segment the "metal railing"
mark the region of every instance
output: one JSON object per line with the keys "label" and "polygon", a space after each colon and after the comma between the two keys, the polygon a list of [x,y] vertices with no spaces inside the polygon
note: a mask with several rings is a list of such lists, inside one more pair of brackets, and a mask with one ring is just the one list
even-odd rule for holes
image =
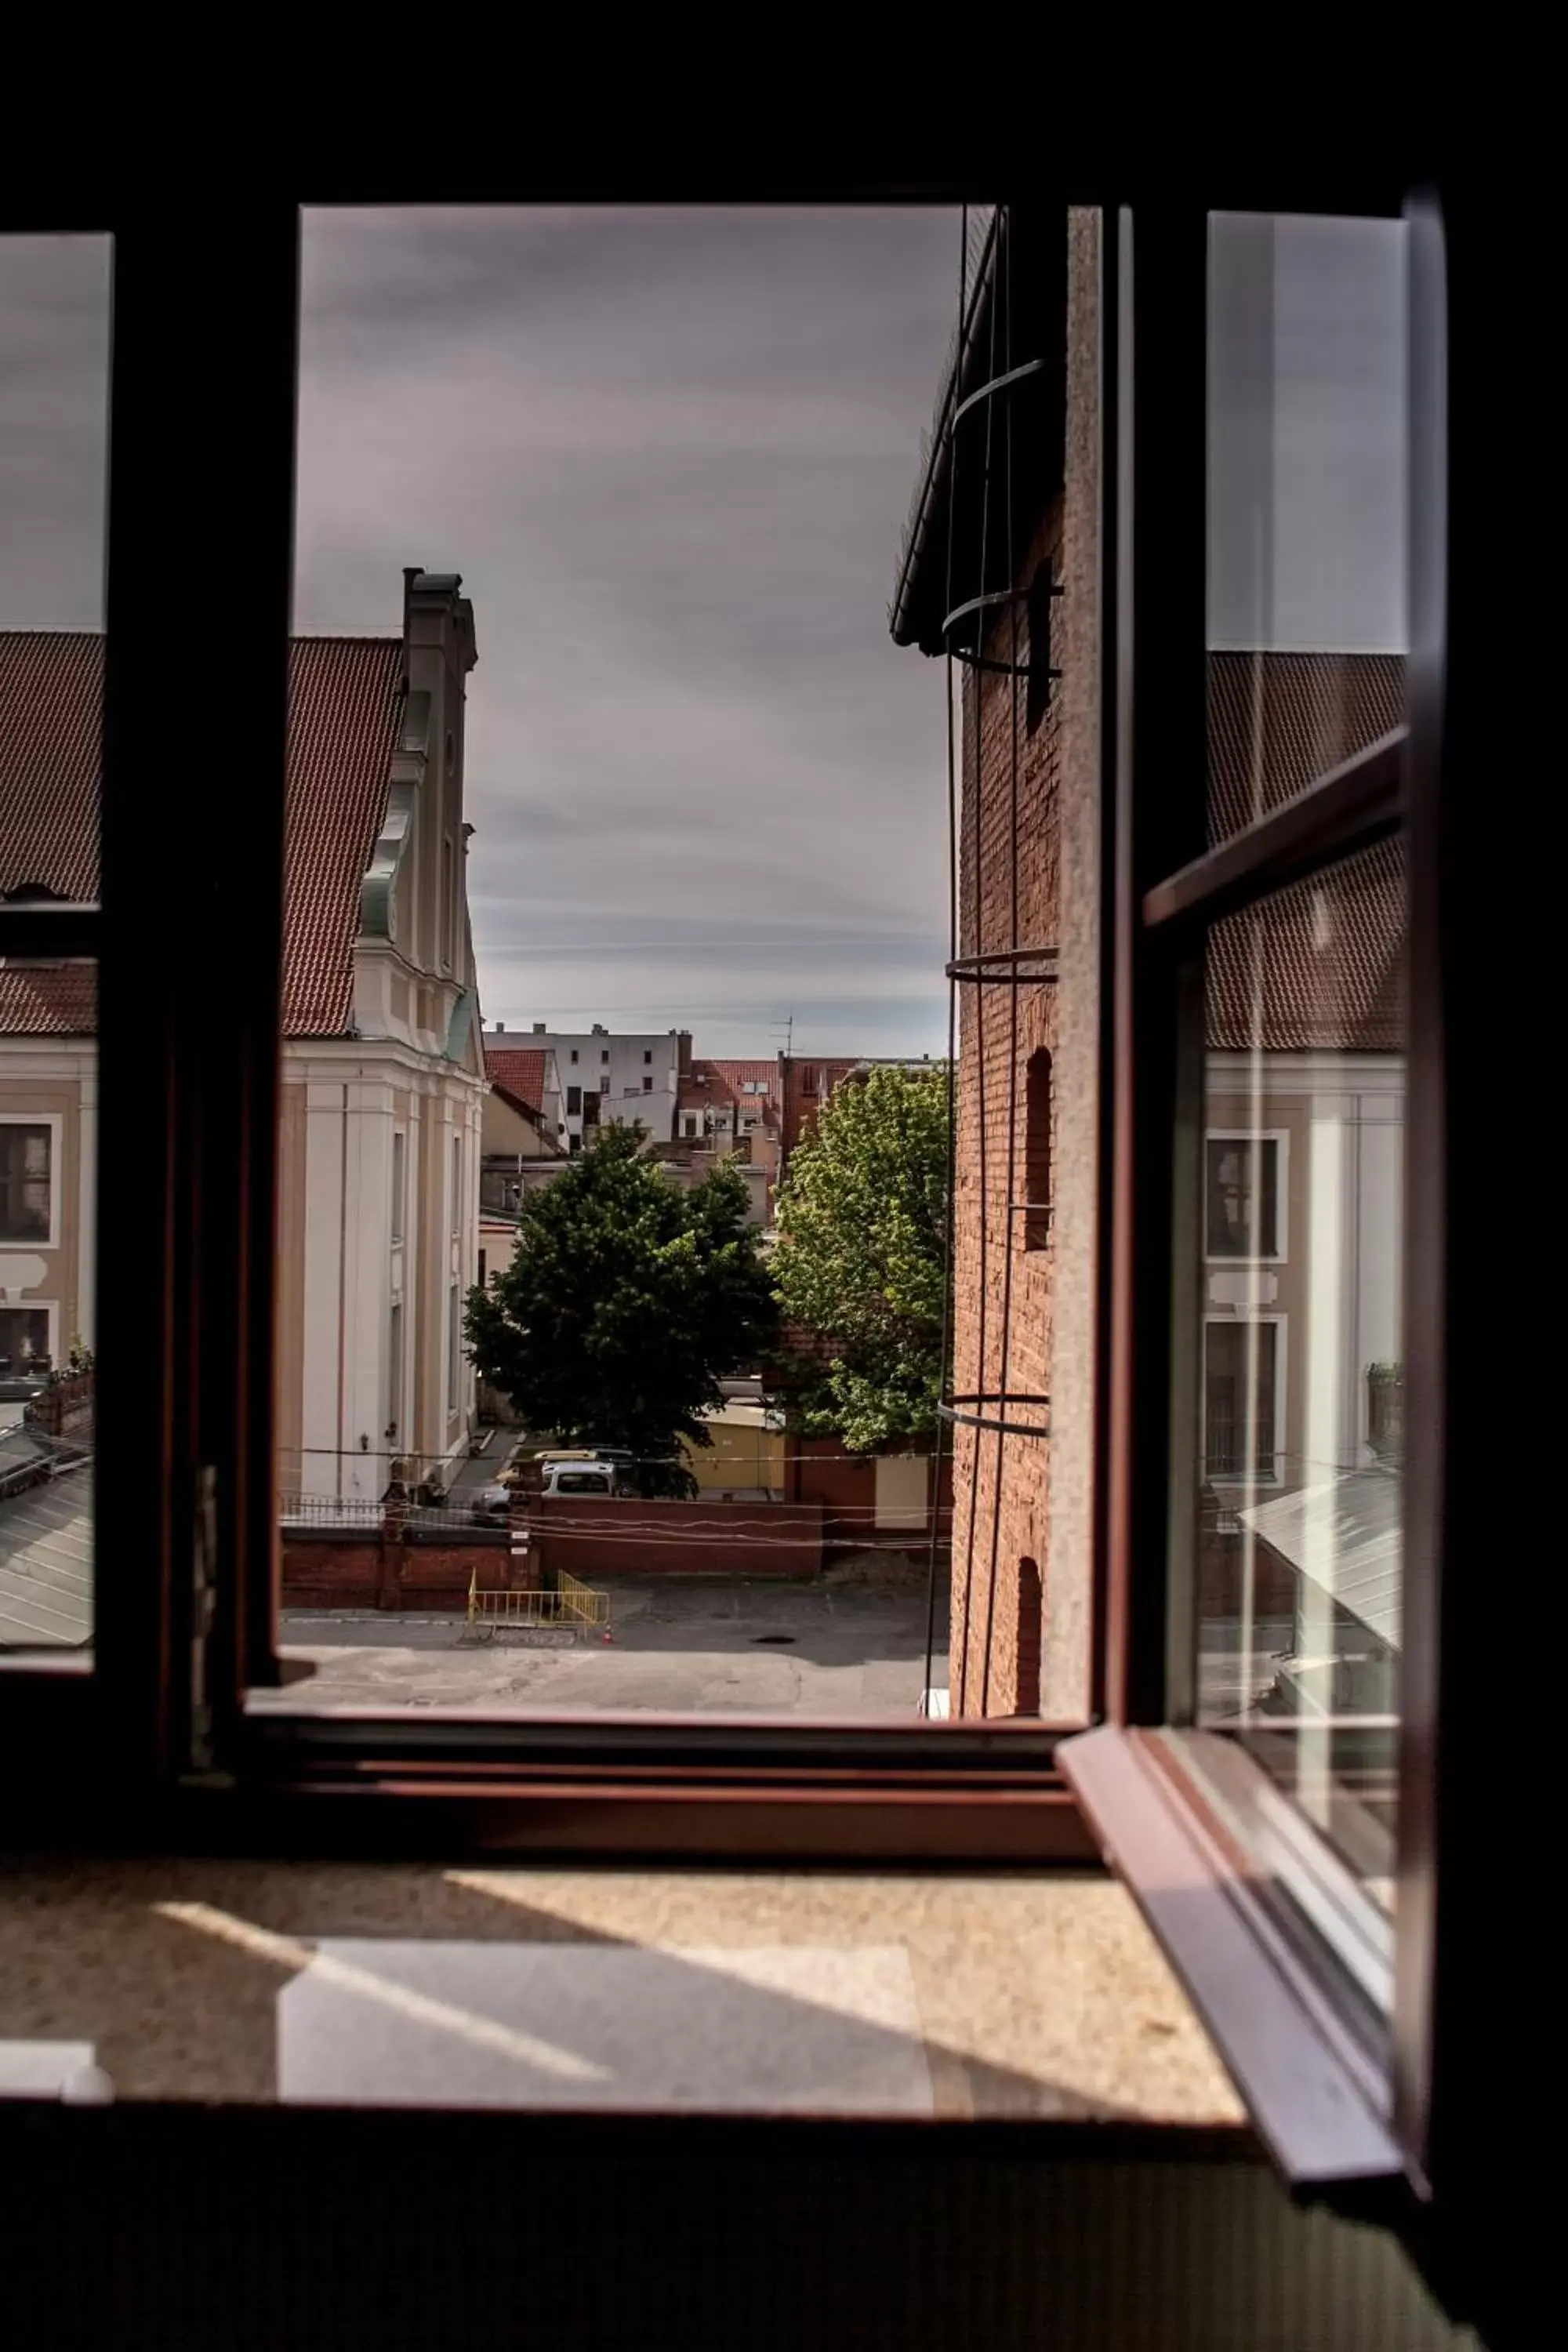
{"label": "metal railing", "polygon": [[508,1514],[492,1505],[450,1500],[441,1505],[399,1504],[380,1498],[280,1493],[278,1498],[279,1518],[285,1527],[308,1527],[336,1530],[363,1528],[379,1531],[395,1516],[409,1533],[505,1528]]}
{"label": "metal railing", "polygon": [[567,1630],[574,1635],[583,1627],[609,1630],[609,1595],[587,1586],[563,1570],[556,1574],[552,1590],[481,1590],[476,1570],[468,1587],[467,1623],[478,1638],[489,1638],[500,1630]]}

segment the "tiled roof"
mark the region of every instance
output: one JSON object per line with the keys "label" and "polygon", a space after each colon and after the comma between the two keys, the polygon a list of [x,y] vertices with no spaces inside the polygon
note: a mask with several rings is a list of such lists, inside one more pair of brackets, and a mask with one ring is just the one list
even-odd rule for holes
{"label": "tiled roof", "polygon": [[361,885],[385,814],[391,763],[402,707],[403,644],[395,638],[300,638],[291,646],[286,855],[286,903],[282,1024],[285,1036],[341,1035],[349,1029],[353,999],[353,945],[358,931]]}
{"label": "tiled roof", "polygon": [[[713,1094],[721,1098],[721,1090],[726,1090],[731,1098],[738,1097],[753,1105],[763,1100],[776,1101],[779,1092],[779,1071],[776,1060],[710,1059],[695,1061],[692,1066],[695,1072],[708,1074],[711,1079]],[[760,1085],[765,1088],[765,1097],[747,1093],[746,1088]]]}
{"label": "tiled roof", "polygon": [[487,1039],[484,1046],[486,1071],[491,1079],[523,1104],[537,1112],[542,1106],[548,1054],[544,1050],[493,1046]]}
{"label": "tiled roof", "polygon": [[1399,726],[1405,719],[1405,662],[1398,655],[1219,652],[1208,656],[1208,837],[1216,843],[1301,793],[1314,780]]}
{"label": "tiled roof", "polygon": [[97,1033],[97,968],[94,962],[78,961],[53,965],[0,965],[0,1034],[89,1036]]}
{"label": "tiled roof", "polygon": [[1398,838],[1382,844],[1215,926],[1209,937],[1205,1016],[1207,1045],[1214,1050],[1400,1052],[1405,1046],[1404,950],[1405,921],[1405,851]]}
{"label": "tiled roof", "polygon": [[99,796],[104,657],[103,637],[96,634],[25,631],[0,633],[0,778],[4,778],[0,828],[0,893],[38,884],[65,900],[93,901],[100,893]]}
{"label": "tiled roof", "polygon": [[[1394,840],[1266,901],[1266,911],[1241,913],[1217,925],[1210,935],[1206,992],[1206,1042],[1215,1050],[1398,1052],[1405,1043],[1403,977],[1405,899],[1403,848]],[[1396,655],[1218,652],[1208,660],[1209,835],[1223,839],[1304,791],[1315,779],[1399,726],[1405,719],[1405,662]]]}
{"label": "tiled roof", "polygon": [[[360,887],[384,815],[402,698],[402,646],[399,638],[300,638],[291,646],[282,1032],[292,1036],[344,1034],[350,1024],[353,993],[353,945],[358,930]],[[99,894],[99,782],[101,754],[102,639],[95,635],[0,632],[0,891],[40,884],[64,898],[91,900]],[[80,966],[0,971],[0,1032],[71,1034],[93,1027],[90,970]]]}

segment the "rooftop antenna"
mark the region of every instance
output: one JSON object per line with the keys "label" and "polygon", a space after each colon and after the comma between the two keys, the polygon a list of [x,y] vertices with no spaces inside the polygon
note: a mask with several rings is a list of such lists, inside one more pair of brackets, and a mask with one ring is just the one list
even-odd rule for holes
{"label": "rooftop antenna", "polygon": [[[785,1038],[784,1059],[793,1058],[793,1033],[794,1018],[793,1011],[782,1026]],[[775,1025],[773,1034],[779,1034],[779,1026]]]}

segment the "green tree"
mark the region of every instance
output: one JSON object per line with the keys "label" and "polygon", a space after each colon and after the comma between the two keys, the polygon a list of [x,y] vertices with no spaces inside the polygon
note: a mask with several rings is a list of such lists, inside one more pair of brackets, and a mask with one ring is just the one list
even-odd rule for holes
{"label": "green tree", "polygon": [[798,1346],[784,1370],[795,1410],[808,1431],[839,1433],[850,1451],[871,1452],[932,1436],[942,1386],[942,1333],[949,1184],[949,1108],[946,1067],[914,1072],[889,1066],[840,1087],[820,1113],[816,1134],[795,1149],[778,1206],[780,1242],[773,1265],[786,1320],[826,1343],[826,1356]]}
{"label": "green tree", "polygon": [[640,1127],[611,1124],[549,1184],[527,1195],[521,1206],[517,1253],[490,1286],[469,1292],[465,1323],[470,1354],[483,1379],[512,1400],[530,1425],[571,1444],[606,1444],[634,1452],[644,1494],[686,1495],[696,1491],[679,1443],[711,1444],[701,1413],[721,1402],[721,1379],[760,1360],[776,1343],[777,1308],[755,1231],[746,1225],[747,1186],[733,1163],[721,1162],[704,1181],[685,1190],[643,1153]]}

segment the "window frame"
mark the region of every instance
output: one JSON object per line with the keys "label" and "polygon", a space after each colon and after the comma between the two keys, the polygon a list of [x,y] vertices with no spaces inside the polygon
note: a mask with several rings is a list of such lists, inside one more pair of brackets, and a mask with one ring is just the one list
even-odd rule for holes
{"label": "window frame", "polygon": [[[1289,1312],[1272,1307],[1226,1313],[1215,1312],[1205,1303],[1202,1309],[1198,1399],[1200,1432],[1199,1455],[1205,1483],[1225,1491],[1276,1487],[1284,1482],[1283,1446],[1279,1441],[1287,1425]],[[1270,1376],[1272,1386],[1271,1426],[1275,1442],[1268,1450],[1269,1469],[1266,1472],[1256,1466],[1222,1474],[1210,1467],[1208,1403],[1209,1335],[1214,1328],[1246,1331],[1255,1327],[1268,1328],[1273,1332]]]}
{"label": "window frame", "polygon": [[[1215,915],[1397,823],[1408,793],[1412,904],[1407,1549],[1422,1559],[1407,1615],[1393,2127],[1398,2160],[1429,2182],[1487,2106],[1483,2070],[1456,2026],[1460,1997],[1499,1981],[1476,1929],[1486,1853],[1462,1776],[1488,1770],[1460,1730],[1479,1683],[1476,1602],[1443,1574],[1444,1547],[1486,1526],[1483,1471],[1450,1442],[1489,1354],[1449,1340],[1486,1328],[1479,1276],[1447,1241],[1475,1084],[1453,1052],[1467,929],[1482,903],[1457,782],[1446,547],[1466,462],[1480,494],[1490,467],[1482,439],[1418,457],[1435,470],[1433,582],[1419,582],[1409,730],[1210,853],[1186,788],[1152,793],[1151,742],[1203,744],[1201,602],[1178,591],[1203,541],[1204,215],[1209,202],[1357,208],[1356,176],[1401,201],[1393,164],[1342,169],[1332,159],[1141,209],[1135,282],[1127,203],[1152,194],[1134,171],[1093,176],[1102,210],[1101,734],[1104,925],[1100,1111],[1102,1335],[1097,1367],[1095,1731],[1066,1725],[841,1727],[624,1723],[584,1736],[569,1723],[255,1721],[244,1712],[245,1687],[279,1680],[273,1577],[272,1265],[298,302],[298,192],[253,174],[174,234],[156,190],[89,208],[115,238],[101,908],[0,907],[0,954],[92,954],[101,971],[99,1167],[113,1170],[115,1228],[154,1245],[99,1250],[100,1469],[128,1540],[98,1582],[96,1657],[8,1675],[0,1766],[23,1754],[16,1730],[62,1761],[32,1825],[48,1842],[209,1843],[210,1850],[485,1845],[530,1852],[978,1861],[1084,1859],[1114,1810],[1091,1782],[1117,1780],[1167,1860],[1204,1827],[1203,1812],[1148,1749],[1179,1685],[1169,1626],[1170,1399],[1172,1133],[1203,1122],[1178,1044],[1193,914]],[[1299,2167],[1289,2099],[1334,2073],[1308,1988],[1220,2036],[1288,2172],[1319,2186],[1345,2179],[1340,2151]],[[189,667],[181,730],[167,730],[167,548],[198,565],[219,534],[247,560],[226,567],[226,663]],[[1209,1920],[1239,1920],[1249,1989],[1260,1984],[1245,1870],[1212,1839],[1199,1853]],[[1426,215],[1415,237],[1416,345],[1455,294],[1454,250]],[[211,741],[226,742],[225,808],[245,811],[246,856],[214,894]],[[1268,2022],[1288,2024],[1285,2105],[1266,2107],[1245,2055],[1268,2074]],[[1458,288],[1479,314],[1488,264],[1467,253]],[[169,384],[223,382],[224,404],[169,399]],[[430,185],[392,188],[380,171],[379,199],[429,200]],[[1462,611],[1472,625],[1489,571],[1478,563]],[[224,970],[226,991],[191,989],[191,970]],[[160,777],[159,825],[145,824],[147,775]],[[148,925],[146,907],[178,904],[180,924]],[[1415,390],[1440,411],[1440,370]]]}
{"label": "window frame", "polygon": [[48,1202],[47,1229],[45,1236],[9,1235],[0,1227],[0,1250],[56,1252],[61,1245],[61,1151],[65,1115],[55,1111],[26,1112],[0,1109],[0,1129],[43,1129],[48,1135],[48,1166],[46,1179]]}
{"label": "window frame", "polygon": [[[1460,594],[1456,517],[1479,539],[1485,446],[1473,409],[1457,438],[1448,397],[1457,282],[1473,324],[1487,279],[1479,250],[1454,242],[1452,186],[1321,208],[1405,215],[1408,231],[1412,609],[1406,724],[1228,840],[1207,845],[1203,566],[1205,415],[1206,220],[1215,198],[1118,216],[1105,268],[1103,603],[1102,791],[1113,903],[1111,1015],[1106,1057],[1109,1339],[1099,1366],[1104,1462],[1105,1721],[1060,1752],[1103,1851],[1132,1889],[1230,2064],[1261,2136],[1293,2186],[1352,2204],[1404,2190],[1487,2202],[1494,2193],[1477,2154],[1511,2095],[1465,2038],[1457,1990],[1497,1992],[1511,1965],[1461,1911],[1455,1889],[1481,1904],[1506,1765],[1465,1738],[1485,1699],[1483,1603],[1449,1566],[1485,1527],[1478,1453],[1449,1443],[1462,1402],[1479,1406],[1479,1373],[1463,1369],[1450,1335],[1464,1328],[1486,1359],[1484,1278],[1466,1260],[1449,1203],[1456,1179],[1471,1184],[1456,1106],[1479,1103],[1458,1048],[1466,946],[1484,931],[1488,874],[1458,780],[1457,710],[1473,725],[1472,761],[1485,741],[1454,671],[1456,601],[1476,642],[1477,600]],[[1408,1400],[1393,2003],[1370,2021],[1326,1945],[1301,1937],[1295,1908],[1215,1801],[1194,1717],[1190,1559],[1196,1516],[1182,1402],[1196,1387],[1204,1118],[1203,943],[1210,923],[1398,832],[1406,840],[1408,1020],[1404,1262]]]}
{"label": "window frame", "polygon": [[[1279,1266],[1289,1263],[1289,1129],[1279,1128],[1244,1129],[1205,1125],[1204,1135],[1203,1189],[1203,1254],[1205,1266]],[[1211,1146],[1226,1141],[1274,1146],[1275,1160],[1274,1198],[1274,1247],[1268,1251],[1215,1252],[1210,1245]]]}

